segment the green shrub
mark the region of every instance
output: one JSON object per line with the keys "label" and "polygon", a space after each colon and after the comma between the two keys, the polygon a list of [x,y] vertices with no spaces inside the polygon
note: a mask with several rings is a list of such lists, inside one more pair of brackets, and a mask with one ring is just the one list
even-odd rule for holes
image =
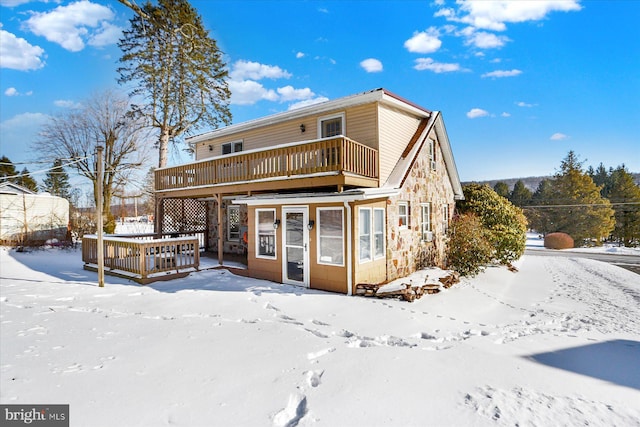
{"label": "green shrub", "polygon": [[448,267],[453,269],[463,276],[469,275],[473,276],[479,273],[484,265],[488,264],[491,261],[494,250],[490,242],[490,232],[484,228],[478,216],[472,213],[455,216],[450,227],[450,238],[447,248],[447,261]]}
{"label": "green shrub", "polygon": [[521,209],[515,206],[505,198],[499,195],[487,185],[471,184],[463,188],[465,198],[457,207],[459,213],[475,213],[479,218],[483,226],[489,233],[489,241],[494,250],[492,258],[502,264],[508,264],[520,258],[524,253],[526,242],[527,221]]}
{"label": "green shrub", "polygon": [[565,233],[559,232],[551,233],[546,235],[544,239],[544,247],[550,249],[568,249],[574,247],[574,241],[571,236]]}

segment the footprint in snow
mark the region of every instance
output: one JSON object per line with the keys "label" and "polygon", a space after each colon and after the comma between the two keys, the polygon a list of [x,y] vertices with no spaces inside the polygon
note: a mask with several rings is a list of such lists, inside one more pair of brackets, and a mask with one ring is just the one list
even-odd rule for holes
{"label": "footprint in snow", "polygon": [[274,427],[295,427],[299,422],[307,413],[307,403],[306,396],[300,393],[290,394],[287,406],[276,414],[273,419],[273,423]]}
{"label": "footprint in snow", "polygon": [[324,375],[324,370],[317,370],[315,371],[307,371],[303,374],[306,376],[306,380],[308,385],[313,388],[317,387],[321,384],[321,380],[323,373]]}

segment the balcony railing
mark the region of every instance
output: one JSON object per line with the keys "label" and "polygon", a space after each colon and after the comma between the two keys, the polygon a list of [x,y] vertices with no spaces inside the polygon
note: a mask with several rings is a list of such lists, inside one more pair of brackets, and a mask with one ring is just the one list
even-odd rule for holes
{"label": "balcony railing", "polygon": [[[199,243],[197,237],[189,237],[147,240],[145,234],[131,238],[107,236],[103,238],[104,250],[104,261],[105,273],[129,277],[141,283],[145,284],[155,280],[184,276],[189,272],[199,267]],[[82,243],[82,258],[86,268],[94,270],[98,262],[97,257],[97,235],[84,235]]]}
{"label": "balcony railing", "polygon": [[335,172],[351,174],[366,178],[377,179],[379,174],[378,151],[374,149],[345,137],[338,137],[302,143],[281,145],[267,149],[247,151],[173,167],[164,168],[155,171],[155,187],[157,191],[188,188],[221,184],[228,184],[268,179],[283,179],[296,176]]}

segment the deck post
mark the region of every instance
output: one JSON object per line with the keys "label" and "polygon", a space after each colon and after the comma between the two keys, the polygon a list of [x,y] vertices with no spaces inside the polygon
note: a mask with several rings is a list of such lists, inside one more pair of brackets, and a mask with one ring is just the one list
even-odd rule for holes
{"label": "deck post", "polygon": [[156,196],[155,216],[154,221],[154,231],[157,239],[163,238],[162,237],[163,230],[162,227],[164,220],[163,218],[164,214],[163,203],[164,205],[164,198]]}
{"label": "deck post", "polygon": [[218,245],[218,260],[220,265],[223,265],[223,250],[224,246],[223,237],[223,219],[222,198],[222,194],[220,193],[215,196],[217,200],[217,223]]}

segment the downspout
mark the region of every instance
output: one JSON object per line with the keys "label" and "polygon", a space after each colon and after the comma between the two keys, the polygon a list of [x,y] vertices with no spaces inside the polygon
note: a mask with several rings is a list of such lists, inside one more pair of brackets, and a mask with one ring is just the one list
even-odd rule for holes
{"label": "downspout", "polygon": [[351,218],[352,212],[349,202],[344,201],[344,205],[346,209],[346,214],[347,224],[346,228],[347,232],[347,237],[346,241],[347,245],[346,251],[347,269],[347,295],[352,296],[352,283],[353,285],[352,271],[352,216]]}

